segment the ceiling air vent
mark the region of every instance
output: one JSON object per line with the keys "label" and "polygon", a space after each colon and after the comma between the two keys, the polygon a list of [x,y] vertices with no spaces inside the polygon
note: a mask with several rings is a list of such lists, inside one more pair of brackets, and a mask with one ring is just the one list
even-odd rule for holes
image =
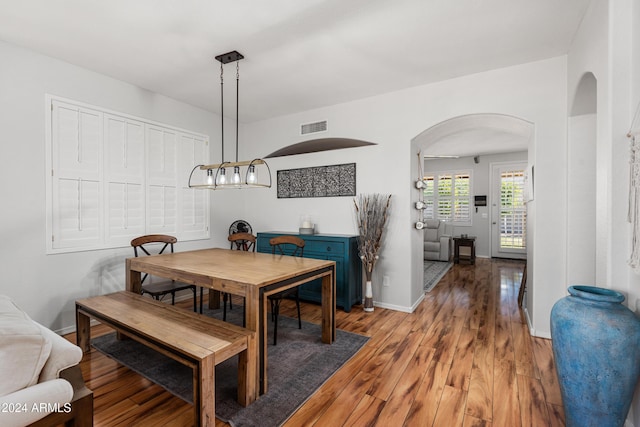
{"label": "ceiling air vent", "polygon": [[323,132],[327,131],[327,121],[326,120],[312,123],[302,124],[301,127],[301,135]]}

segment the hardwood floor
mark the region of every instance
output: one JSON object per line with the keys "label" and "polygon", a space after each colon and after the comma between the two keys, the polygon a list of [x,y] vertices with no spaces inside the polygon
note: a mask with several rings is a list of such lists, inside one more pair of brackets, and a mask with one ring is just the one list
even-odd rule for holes
{"label": "hardwood floor", "polygon": [[[549,340],[531,337],[517,302],[523,262],[477,259],[475,266],[455,265],[412,314],[376,308],[373,313],[365,313],[356,305],[349,314],[338,309],[336,327],[372,337],[363,349],[331,377],[287,422],[284,426],[494,426],[564,426],[564,414]],[[95,426],[189,426],[193,422],[191,406],[126,368],[93,350],[81,361],[83,374],[94,394]],[[319,323],[321,314],[317,305],[303,303],[302,316],[304,320]],[[281,313],[295,317],[295,304],[282,303]],[[92,328],[93,337],[108,332],[109,328],[99,325]],[[75,334],[66,337],[75,343]],[[190,302],[181,303],[188,309]],[[217,420],[216,425],[227,425]]]}

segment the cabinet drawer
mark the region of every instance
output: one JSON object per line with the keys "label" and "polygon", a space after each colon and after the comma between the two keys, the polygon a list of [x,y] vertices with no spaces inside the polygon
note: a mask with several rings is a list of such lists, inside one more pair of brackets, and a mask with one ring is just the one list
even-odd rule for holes
{"label": "cabinet drawer", "polygon": [[306,241],[304,251],[311,253],[311,252],[321,254],[342,254],[344,251],[344,243],[342,242],[327,241],[311,240]]}

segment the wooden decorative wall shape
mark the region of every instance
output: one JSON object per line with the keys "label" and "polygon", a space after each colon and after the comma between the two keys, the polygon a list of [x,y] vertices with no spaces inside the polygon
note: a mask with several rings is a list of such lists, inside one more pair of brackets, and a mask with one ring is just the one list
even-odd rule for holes
{"label": "wooden decorative wall shape", "polygon": [[356,163],[283,170],[277,170],[277,198],[301,198],[324,197],[356,196]]}

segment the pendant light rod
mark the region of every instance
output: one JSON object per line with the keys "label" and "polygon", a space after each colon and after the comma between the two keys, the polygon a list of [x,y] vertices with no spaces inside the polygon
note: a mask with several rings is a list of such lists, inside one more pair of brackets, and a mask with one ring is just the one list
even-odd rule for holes
{"label": "pendant light rod", "polygon": [[236,62],[236,157],[235,159],[237,163],[238,161],[238,146],[239,124],[239,62],[240,61]]}
{"label": "pendant light rod", "polygon": [[220,68],[220,89],[221,111],[221,162],[225,162],[224,151],[224,95],[223,70],[223,64],[221,61]]}
{"label": "pendant light rod", "polygon": [[[215,56],[215,59],[220,62],[220,69],[221,113],[221,138],[222,136],[221,146],[222,156],[221,161],[225,163],[224,148],[224,95],[223,68],[224,64],[238,61],[244,58],[242,54],[234,50],[220,55]],[[238,159],[238,109],[239,101],[236,97],[236,163]],[[237,71],[236,79],[237,79],[236,91],[238,95],[238,89],[239,71]]]}

